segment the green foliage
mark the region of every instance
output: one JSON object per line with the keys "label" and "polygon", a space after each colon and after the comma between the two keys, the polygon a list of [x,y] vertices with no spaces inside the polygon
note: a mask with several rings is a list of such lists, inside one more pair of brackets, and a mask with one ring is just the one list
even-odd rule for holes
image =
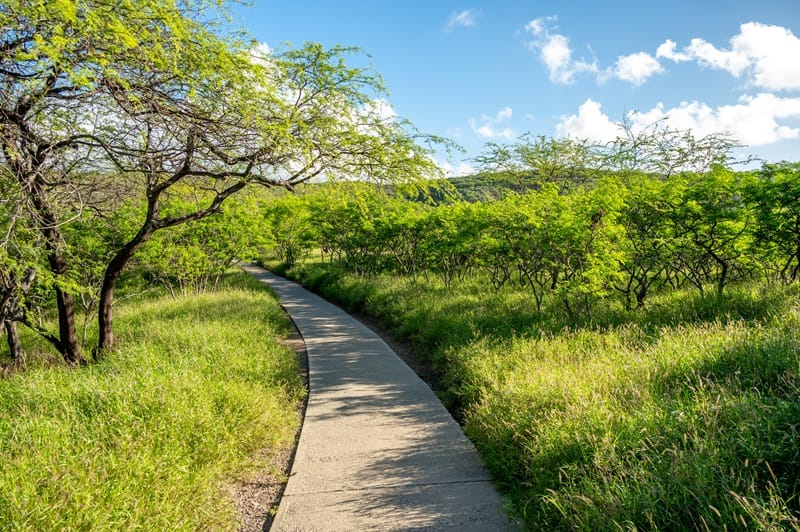
{"label": "green foliage", "polygon": [[564,194],[554,184],[545,184],[522,194],[509,193],[498,199],[474,204],[453,202],[431,206],[386,195],[378,189],[355,183],[313,188],[301,199],[289,197],[275,204],[273,216],[294,223],[284,235],[306,235],[302,248],[316,247],[347,270],[365,274],[389,271],[414,277],[436,275],[449,287],[478,271],[497,290],[507,285],[528,288],[538,311],[543,311],[544,300],[556,298],[574,322],[591,315],[596,302],[619,295],[626,308],[643,308],[654,293],[691,284],[703,295],[710,284],[720,296],[730,284],[760,277],[764,271],[758,264],[776,264],[780,256],[784,280],[793,280],[791,267],[796,259],[791,200],[769,202],[774,211],[766,211],[772,181],[749,172],[735,173],[720,167],[703,174],[678,174],[664,180],[631,171],[621,179],[599,175],[591,188],[574,187]]}
{"label": "green foliage", "polygon": [[62,367],[35,368],[0,379],[0,496],[0,521],[7,530],[96,529],[139,529],[160,530],[235,529],[235,518],[227,485],[266,465],[253,459],[256,450],[265,449],[267,457],[291,447],[300,422],[295,407],[305,394],[295,354],[277,343],[289,328],[287,319],[274,299],[240,274],[218,293],[188,298],[161,297],[122,303],[119,314],[125,336],[123,347],[108,354],[105,363],[72,370]]}
{"label": "green foliage", "polygon": [[712,281],[720,294],[731,280],[745,276],[750,268],[747,255],[750,250],[751,215],[743,195],[742,176],[717,166],[713,171],[700,175],[683,175],[668,182],[673,191],[669,195],[676,200],[668,204],[670,222],[673,229],[672,248],[683,273],[702,292],[704,284]]}
{"label": "green foliage", "polygon": [[[531,173],[504,171],[483,171],[472,175],[449,178],[448,182],[453,186],[456,197],[469,202],[487,202],[502,199],[510,193],[522,193],[539,187],[541,182]],[[448,197],[435,197],[440,202],[446,202]]]}
{"label": "green foliage", "polygon": [[672,237],[669,221],[670,210],[667,206],[671,199],[666,195],[671,191],[663,181],[648,179],[641,174],[631,179],[624,193],[624,204],[619,215],[619,222],[625,233],[625,237],[621,240],[623,257],[620,263],[620,268],[623,278],[615,287],[624,295],[626,308],[633,308],[634,299],[636,308],[641,308],[654,285],[662,280],[666,272],[677,269],[678,265],[672,264],[675,260],[670,248]]}
{"label": "green foliage", "polygon": [[476,159],[484,168],[502,170],[518,174],[528,174],[539,184],[554,184],[561,191],[583,186],[592,182],[601,166],[601,150],[587,141],[574,139],[570,137],[558,138],[525,134],[519,138],[517,142],[509,145],[487,144],[487,152]]}
{"label": "green foliage", "polygon": [[[84,362],[75,330],[75,296],[98,293],[98,354],[113,345],[113,303],[115,286],[138,251],[157,233],[217,214],[226,202],[251,184],[290,189],[313,178],[407,182],[440,175],[428,148],[442,139],[418,134],[409,122],[381,113],[384,83],[372,69],[348,66],[347,60],[359,50],[337,46],[328,49],[317,43],[268,51],[225,31],[226,2],[195,0],[177,3],[163,0],[109,1],[62,0],[53,5],[15,1],[0,6],[0,87],[0,151],[3,179],[13,183],[20,195],[21,214],[46,251],[45,265],[54,281],[59,336],[46,335],[70,363]],[[172,257],[150,257],[157,270],[170,263],[189,270],[178,279],[184,285],[195,284],[210,270],[214,276],[235,251],[222,241],[243,241],[234,231],[209,222],[195,231],[171,234],[161,244],[183,248]],[[138,215],[118,226],[115,212],[121,202]],[[91,227],[107,234],[83,237],[81,230]]]}
{"label": "green foliage", "polygon": [[[215,287],[222,276],[238,260],[252,260],[264,253],[269,241],[268,224],[263,214],[264,204],[271,200],[253,191],[249,193],[243,193],[228,202],[224,211],[204,218],[193,223],[178,226],[169,231],[156,234],[141,250],[135,261],[135,268],[142,277],[161,282],[168,288],[176,287],[182,292],[201,292]],[[189,210],[182,200],[174,200],[167,206],[171,209]]]}
{"label": "green foliage", "polygon": [[497,291],[473,275],[449,289],[436,277],[427,282],[389,275],[359,276],[345,273],[334,265],[305,263],[289,271],[334,300],[375,317],[432,362],[440,378],[439,396],[459,417],[501,486],[530,529],[541,530],[690,529],[794,529],[800,525],[798,458],[800,405],[800,314],[798,286],[755,284],[734,286],[721,295],[684,290],[654,294],[649,307],[627,312],[600,299],[590,321],[552,311],[560,302],[546,297],[541,314],[529,304],[527,290],[505,286]]}
{"label": "green foliage", "polygon": [[290,193],[281,198],[265,208],[265,217],[268,222],[269,234],[272,240],[276,254],[281,263],[287,267],[293,266],[297,260],[303,257],[312,246],[314,231],[310,223],[308,210],[304,205],[304,198]]}
{"label": "green foliage", "polygon": [[[715,167],[709,171],[657,177],[630,170],[618,177],[599,176],[591,188],[572,187],[566,194],[553,184],[477,204],[403,205],[380,195],[358,200],[344,198],[330,211],[307,204],[318,226],[331,222],[341,250],[357,244],[364,269],[344,259],[323,263],[301,262],[287,272],[327,297],[378,319],[432,363],[439,376],[439,396],[462,422],[504,490],[531,529],[800,529],[800,470],[796,450],[800,442],[800,354],[798,285],[792,282],[796,258],[794,165],[765,166],[758,174]],[[412,232],[416,270],[403,269],[387,247],[392,233]]]}
{"label": "green foliage", "polygon": [[800,280],[800,163],[784,163],[777,164],[765,165],[759,175],[759,180],[750,184],[746,192],[750,203],[755,211],[757,222],[755,237],[764,248],[765,263],[773,268],[783,280]]}

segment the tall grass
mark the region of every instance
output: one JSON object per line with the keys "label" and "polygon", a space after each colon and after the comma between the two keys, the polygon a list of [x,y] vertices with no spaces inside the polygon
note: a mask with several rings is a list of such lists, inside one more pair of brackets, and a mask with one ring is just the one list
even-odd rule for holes
{"label": "tall grass", "polygon": [[295,406],[304,393],[295,354],[277,342],[289,330],[287,321],[274,298],[241,278],[215,294],[174,298],[165,297],[121,305],[117,311],[118,347],[99,363],[76,369],[60,367],[35,367],[0,380],[0,530],[168,530],[235,529],[235,513],[228,491],[229,484],[258,465],[251,458],[256,450],[266,448],[276,452],[291,446],[299,421]]}
{"label": "tall grass", "polygon": [[295,269],[295,274],[317,284],[322,293],[376,317],[427,355],[441,375],[443,400],[454,407],[500,485],[531,530],[800,529],[800,287],[749,285],[732,288],[727,295],[702,298],[692,291],[661,294],[643,311],[626,312],[621,305],[608,302],[580,321],[569,321],[554,301],[548,312],[539,315],[527,293],[510,290],[491,292],[473,278],[451,292],[433,282],[381,276],[370,278],[347,275],[309,265]]}

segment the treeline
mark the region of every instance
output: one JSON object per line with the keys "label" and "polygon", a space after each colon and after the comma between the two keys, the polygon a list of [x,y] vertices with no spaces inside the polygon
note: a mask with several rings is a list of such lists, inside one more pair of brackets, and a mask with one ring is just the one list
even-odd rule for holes
{"label": "treeline", "polygon": [[745,279],[759,278],[789,283],[800,279],[800,163],[765,164],[759,171],[735,172],[720,165],[701,173],[675,173],[666,177],[643,173],[609,174],[585,185],[566,188],[545,182],[533,191],[506,194],[504,198],[478,203],[455,201],[433,205],[389,195],[374,187],[356,183],[330,184],[303,195],[288,195],[266,207],[278,258],[288,266],[313,249],[319,249],[324,260],[338,263],[347,270],[361,274],[389,272],[404,276],[437,276],[447,287],[476,274],[497,289],[507,285],[527,289],[540,311],[545,300],[555,298],[568,314],[588,313],[599,298],[620,297],[628,309],[643,306],[654,290],[692,286],[702,294],[711,289],[721,295],[730,284]]}

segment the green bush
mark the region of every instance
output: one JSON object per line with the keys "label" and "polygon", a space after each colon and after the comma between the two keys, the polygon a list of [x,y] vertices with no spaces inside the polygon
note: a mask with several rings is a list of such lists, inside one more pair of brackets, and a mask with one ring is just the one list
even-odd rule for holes
{"label": "green bush", "polygon": [[540,314],[529,293],[519,288],[487,289],[479,278],[469,278],[449,291],[439,279],[347,275],[334,268],[307,263],[288,273],[316,281],[314,287],[327,297],[377,318],[431,362],[440,375],[440,396],[462,422],[498,482],[530,529],[553,530],[688,529],[788,529],[800,527],[800,456],[800,291],[800,287],[755,283],[733,286],[721,294],[682,290],[653,295],[647,308],[626,311],[621,303],[601,302],[591,317],[576,321],[557,311],[559,301],[547,300]]}

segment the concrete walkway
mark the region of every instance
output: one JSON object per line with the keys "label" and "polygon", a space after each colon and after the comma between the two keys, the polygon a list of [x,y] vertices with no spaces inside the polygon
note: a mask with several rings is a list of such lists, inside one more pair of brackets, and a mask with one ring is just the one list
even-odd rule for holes
{"label": "concrete walkway", "polygon": [[272,526],[273,531],[446,530],[515,530],[505,515],[501,501],[471,442],[424,382],[375,334],[342,310],[291,282],[249,264],[244,270],[272,286],[305,339],[308,356],[310,390],[307,410],[290,478]]}

